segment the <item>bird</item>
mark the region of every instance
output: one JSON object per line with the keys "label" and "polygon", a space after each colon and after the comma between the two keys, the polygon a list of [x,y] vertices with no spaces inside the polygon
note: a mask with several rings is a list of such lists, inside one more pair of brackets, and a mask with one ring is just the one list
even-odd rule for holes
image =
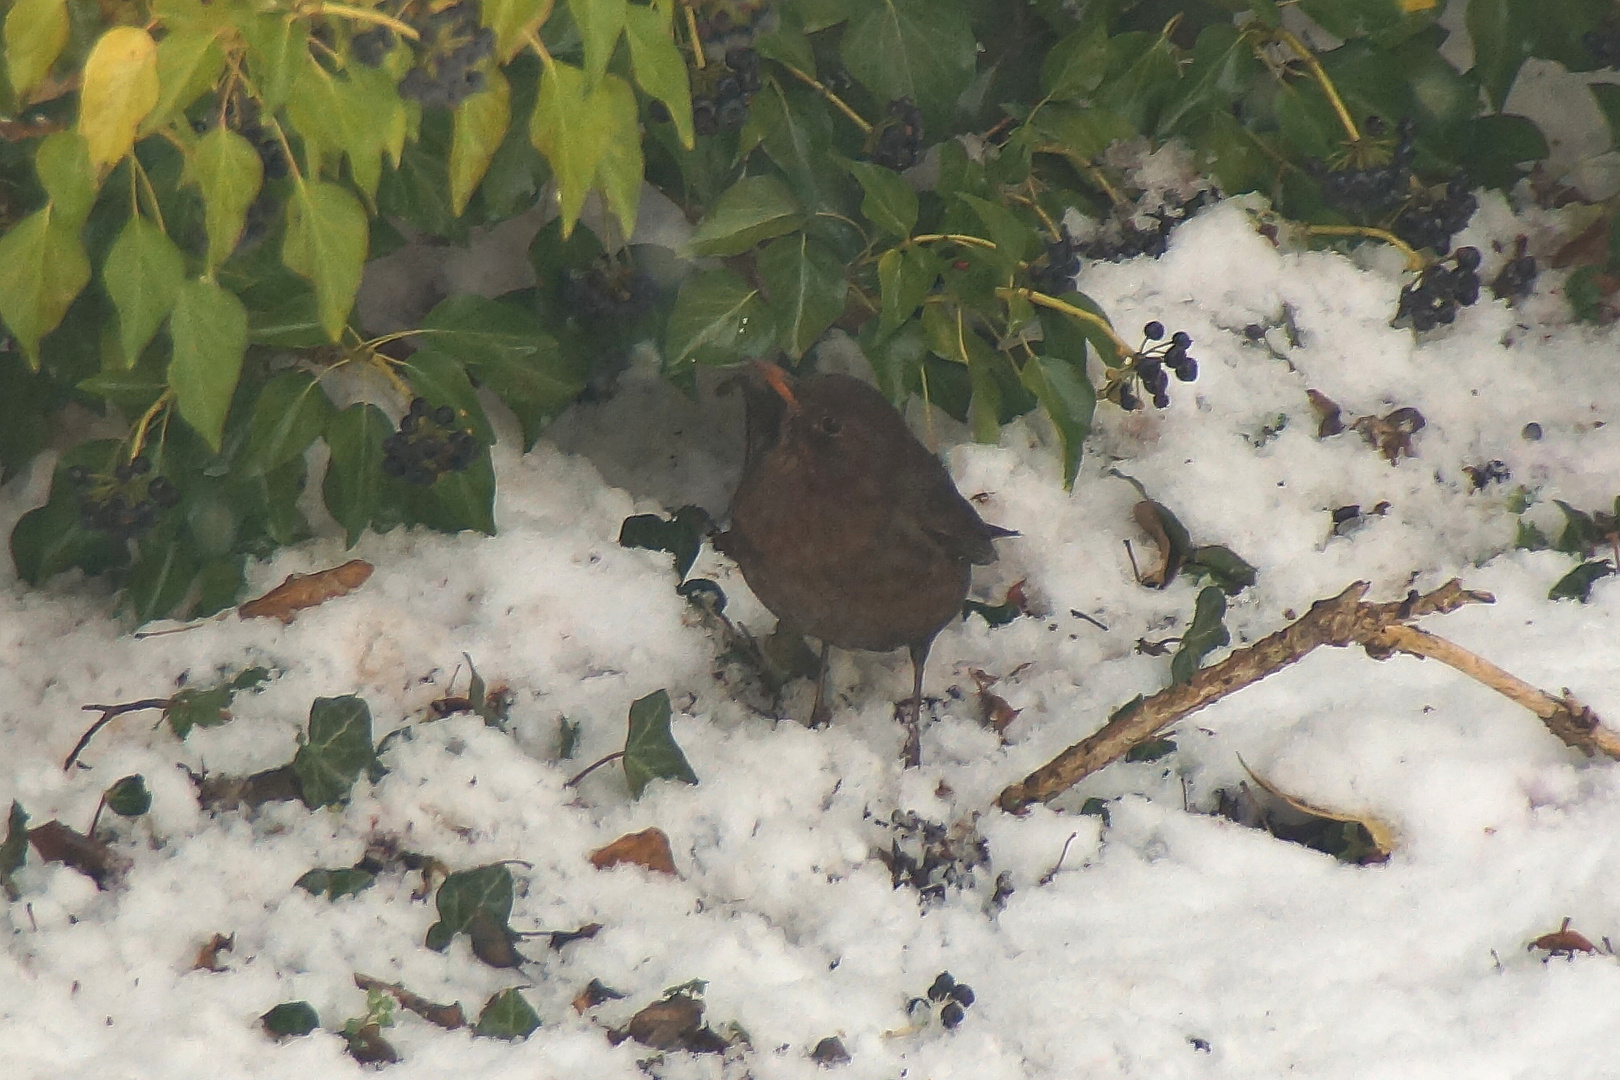
{"label": "bird", "polygon": [[829,647],[880,652],[907,647],[914,668],[905,754],[907,765],[916,765],[924,667],[935,636],[963,610],[973,567],[996,561],[995,539],[1017,534],[986,522],[955,486],[943,462],[916,438],[897,409],[873,386],[845,374],[818,374],[795,378],[774,363],[758,359],[742,378],[746,413],[744,469],[729,510],[729,528],[715,538],[715,547],[735,561],[753,594],[787,626],[822,642],[811,726],[822,726],[831,716],[824,697]]}

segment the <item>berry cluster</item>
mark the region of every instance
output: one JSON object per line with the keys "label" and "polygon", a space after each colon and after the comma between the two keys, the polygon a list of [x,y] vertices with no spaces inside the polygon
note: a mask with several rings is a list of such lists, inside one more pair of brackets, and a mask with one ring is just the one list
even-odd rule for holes
{"label": "berry cluster", "polygon": [[724,129],[733,130],[740,129],[747,120],[749,99],[761,88],[760,59],[753,47],[739,45],[730,48],[724,53],[723,65],[726,70],[714,82],[710,93],[695,95],[692,100],[694,131],[699,135],[713,135]]}
{"label": "berry cluster", "polygon": [[[1197,360],[1188,353],[1193,339],[1184,331],[1176,331],[1165,344],[1144,345],[1135,358],[1134,373],[1143,390],[1150,398],[1155,408],[1161,409],[1169,407],[1169,373],[1173,373],[1180,382],[1191,382],[1197,378]],[[1140,408],[1141,403],[1130,381],[1119,383],[1117,396],[1118,404],[1128,411]],[[1162,323],[1154,319],[1144,326],[1143,334],[1148,343],[1164,341],[1166,330]]]}
{"label": "berry cluster", "polygon": [[110,476],[94,473],[82,466],[73,466],[65,471],[66,479],[73,485],[80,515],[79,524],[83,530],[102,532],[119,541],[133,540],[146,532],[155,522],[161,510],[173,508],[180,500],[179,492],[167,478],[160,476],[147,478],[151,468],[150,460],[144,456],[136,456],[126,463],[119,464]]}
{"label": "berry cluster", "polygon": [[912,998],[906,1009],[914,1022],[919,1021],[936,1006],[940,1006],[938,1015],[941,1023],[948,1031],[960,1025],[965,1018],[965,1010],[975,1002],[975,995],[971,987],[957,981],[947,970],[938,975],[926,992],[926,997]]}
{"label": "berry cluster", "polygon": [[649,311],[657,300],[658,290],[651,278],[630,265],[617,266],[604,257],[586,270],[566,269],[562,271],[561,298],[567,312],[583,322],[591,324],[613,324],[634,321]]}
{"label": "berry cluster", "polygon": [[1533,291],[1539,270],[1537,261],[1534,257],[1527,254],[1527,239],[1522,236],[1516,240],[1514,256],[1507,261],[1489,285],[1495,298],[1506,300],[1512,305],[1528,297]]}
{"label": "berry cluster", "polygon": [[[1404,119],[1396,126],[1395,139],[1386,162],[1359,168],[1351,167],[1328,169],[1319,162],[1308,163],[1308,171],[1319,181],[1323,201],[1333,208],[1356,215],[1374,215],[1399,203],[1406,195],[1410,185],[1411,165],[1416,155],[1410,120]],[[1386,128],[1380,117],[1368,117],[1363,126],[1366,134],[1376,140]]]}
{"label": "berry cluster", "polygon": [[[441,10],[429,13],[417,27],[421,39],[416,44],[415,64],[399,83],[398,90],[401,96],[419,101],[423,106],[453,108],[469,96],[483,89],[486,81],[484,72],[476,68],[493,50],[495,39],[493,31],[480,25],[478,5],[472,0],[462,0]],[[372,56],[379,64],[392,46],[391,31],[387,35],[363,46],[358,45],[358,39],[374,32],[359,35],[350,47],[364,64]]]}
{"label": "berry cluster", "polygon": [[1030,285],[1036,291],[1058,296],[1073,289],[1073,278],[1080,272],[1081,260],[1078,254],[1079,245],[1065,227],[1057,240],[1047,244],[1045,257],[1030,269]]}
{"label": "berry cluster", "polygon": [[888,121],[876,129],[876,138],[870,154],[873,163],[897,171],[903,171],[912,167],[920,158],[923,141],[922,116],[915,103],[909,97],[902,97],[890,102],[887,108]]}
{"label": "berry cluster", "polygon": [[1425,269],[1417,281],[1402,289],[1395,322],[1408,319],[1415,330],[1421,332],[1454,322],[1458,306],[1471,306],[1478,300],[1480,289],[1478,270],[1481,258],[1479,251],[1471,246],[1456,249],[1451,259],[1439,261]]}
{"label": "berry cluster", "polygon": [[413,400],[406,415],[399,421],[399,430],[384,439],[382,469],[386,475],[417,486],[431,486],[443,473],[463,471],[471,464],[478,450],[478,442],[470,432],[455,426],[456,412],[448,405],[431,408],[425,399],[418,397]]}
{"label": "berry cluster", "polygon": [[1459,174],[1448,182],[1443,194],[1437,197],[1427,197],[1402,211],[1393,224],[1391,231],[1416,249],[1429,248],[1441,256],[1450,252],[1452,236],[1465,228],[1477,208],[1478,203],[1465,178]]}
{"label": "berry cluster", "polygon": [[1185,200],[1174,192],[1165,192],[1163,204],[1155,209],[1139,213],[1116,212],[1115,217],[1105,224],[1092,239],[1079,245],[1079,252],[1088,259],[1116,262],[1142,255],[1157,257],[1167,249],[1169,236],[1174,229],[1211,201],[1212,193],[1207,189],[1202,189]]}

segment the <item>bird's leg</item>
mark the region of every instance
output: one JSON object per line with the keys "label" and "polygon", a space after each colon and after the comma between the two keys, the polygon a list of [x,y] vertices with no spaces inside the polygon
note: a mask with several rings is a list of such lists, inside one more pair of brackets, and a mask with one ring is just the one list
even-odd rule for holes
{"label": "bird's leg", "polygon": [[830,723],[831,713],[825,699],[826,684],[828,673],[830,645],[824,641],[821,647],[816,679],[816,692],[810,722],[811,728],[820,728]]}
{"label": "bird's leg", "polygon": [[907,729],[902,754],[903,766],[909,769],[920,766],[921,757],[920,740],[920,713],[922,702],[922,689],[924,668],[931,645],[930,640],[909,647],[914,673],[914,684],[909,713],[904,720]]}

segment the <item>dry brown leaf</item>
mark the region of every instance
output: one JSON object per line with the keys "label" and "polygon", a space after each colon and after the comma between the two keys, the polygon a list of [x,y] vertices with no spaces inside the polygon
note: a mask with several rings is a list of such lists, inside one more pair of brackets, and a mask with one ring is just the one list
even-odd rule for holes
{"label": "dry brown leaf", "polygon": [[1307,395],[1311,405],[1318,418],[1317,438],[1326,438],[1343,432],[1345,428],[1342,418],[1342,408],[1335,402],[1315,389],[1307,389]]}
{"label": "dry brown leaf", "polygon": [[1351,428],[1361,434],[1367,443],[1373,446],[1392,464],[1397,464],[1402,456],[1416,456],[1411,440],[1427,423],[1417,408],[1403,407],[1392,411],[1381,418],[1370,416],[1359,417],[1351,424]]}
{"label": "dry brown leaf", "polygon": [[240,605],[237,610],[241,618],[271,617],[290,624],[297,612],[351,592],[369,579],[375,568],[370,563],[356,559],[336,567],[310,574],[291,574],[282,583],[261,596]]}
{"label": "dry brown leaf", "polygon": [[633,1016],[624,1032],[637,1042],[654,1049],[665,1050],[690,1048],[702,1025],[703,1003],[686,994],[678,993],[645,1007]]}
{"label": "dry brown leaf", "polygon": [[45,862],[59,862],[83,873],[92,879],[99,889],[106,889],[130,867],[130,860],[116,852],[106,844],[80,833],[55,819],[28,831],[29,841]]}
{"label": "dry brown leaf", "polygon": [[232,951],[234,947],[234,934],[226,935],[215,933],[210,940],[200,947],[192,965],[192,970],[204,970],[212,972],[220,972],[226,969],[219,959],[219,953]]}
{"label": "dry brown leaf", "polygon": [[1549,265],[1555,269],[1563,269],[1572,266],[1602,266],[1608,261],[1610,241],[1611,218],[1607,214],[1592,222],[1586,229],[1560,247],[1549,259]]}
{"label": "dry brown leaf", "polygon": [[1147,569],[1140,574],[1140,583],[1155,588],[1163,587],[1174,575],[1176,570],[1174,546],[1166,530],[1156,504],[1149,500],[1141,500],[1132,509],[1133,518],[1141,529],[1145,532],[1156,549],[1159,557],[1158,566]]}
{"label": "dry brown leaf", "polygon": [[608,986],[594,977],[573,999],[571,1003],[576,1012],[582,1014],[606,1001],[622,999],[627,995]]}
{"label": "dry brown leaf", "polygon": [[1550,958],[1554,956],[1563,956],[1572,958],[1576,952],[1591,954],[1598,951],[1589,939],[1577,931],[1570,929],[1571,918],[1565,917],[1559,930],[1538,937],[1527,946],[1528,950],[1541,949],[1547,952]]}
{"label": "dry brown leaf", "polygon": [[1364,863],[1386,861],[1396,845],[1396,832],[1393,826],[1369,814],[1348,814],[1323,808],[1286,793],[1254,772],[1239,755],[1239,762],[1254,782],[1267,793],[1301,814],[1337,822],[1360,825],[1371,839],[1375,851],[1372,856],[1362,859]]}
{"label": "dry brown leaf", "polygon": [[625,863],[631,863],[656,872],[672,875],[676,874],[670,842],[666,834],[654,826],[640,832],[625,835],[591,854],[590,861],[597,869],[605,869]]}

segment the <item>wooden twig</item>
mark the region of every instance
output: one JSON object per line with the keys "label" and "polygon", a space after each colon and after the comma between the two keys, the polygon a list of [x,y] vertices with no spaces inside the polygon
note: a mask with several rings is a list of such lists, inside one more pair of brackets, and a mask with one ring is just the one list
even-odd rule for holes
{"label": "wooden twig", "polygon": [[151,709],[165,709],[169,707],[171,699],[144,699],[139,701],[110,705],[82,705],[83,711],[99,711],[103,714],[81,736],[65,760],[63,766],[64,771],[71,769],[94,735],[114,719],[129,712]]}
{"label": "wooden twig", "polygon": [[1368,582],[1355,582],[1334,598],[1319,601],[1296,622],[1196,673],[1190,681],[1125,705],[1097,732],[1069,748],[1024,779],[1005,788],[997,801],[1003,810],[1018,813],[1036,802],[1047,802],[1126,753],[1133,746],[1196,711],[1299,660],[1318,647],[1362,645],[1374,659],[1385,659],[1398,652],[1440,660],[1532,710],[1560,740],[1587,753],[1620,759],[1620,735],[1600,725],[1598,716],[1566,691],[1561,698],[1547,694],[1455,644],[1409,626],[1407,622],[1431,614],[1444,614],[1468,604],[1495,602],[1490,594],[1463,589],[1455,579],[1430,593],[1388,603],[1365,603]]}

